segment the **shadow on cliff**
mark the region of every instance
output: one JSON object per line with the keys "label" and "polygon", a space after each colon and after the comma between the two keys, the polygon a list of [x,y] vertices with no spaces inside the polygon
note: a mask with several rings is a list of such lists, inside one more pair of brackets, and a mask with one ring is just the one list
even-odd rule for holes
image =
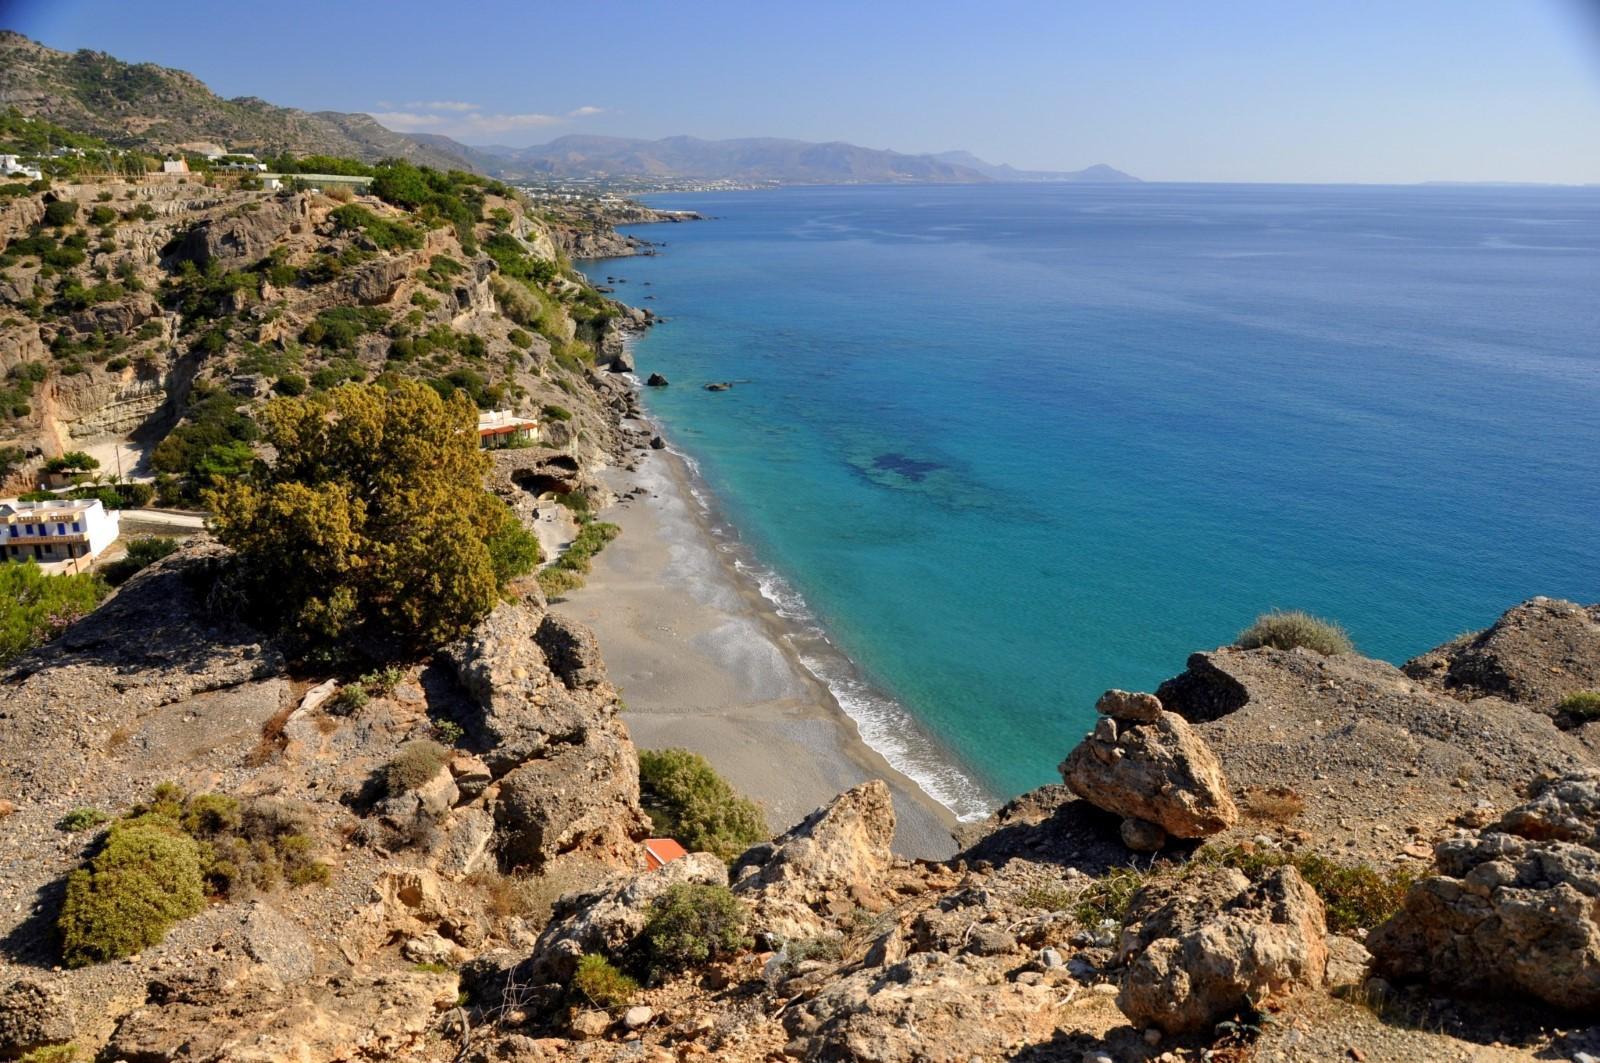
{"label": "shadow on cliff", "polygon": [[1126,866],[1142,858],[1122,844],[1119,832],[1121,818],[1075,797],[1064,785],[1054,784],[1037,789],[1012,800],[978,829],[985,832],[955,857],[971,863],[982,861],[1000,867],[1016,858],[1073,868],[1097,878],[1113,868]]}

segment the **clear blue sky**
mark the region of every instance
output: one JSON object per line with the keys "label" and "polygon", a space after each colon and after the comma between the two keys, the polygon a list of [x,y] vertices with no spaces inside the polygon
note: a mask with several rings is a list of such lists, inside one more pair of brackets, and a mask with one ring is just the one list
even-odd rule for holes
{"label": "clear blue sky", "polygon": [[761,135],[840,140],[913,152],[961,148],[1024,167],[1073,168],[1103,161],[1150,179],[1401,182],[1434,179],[1600,182],[1600,0],[1037,0],[1033,2],[623,2],[619,0],[446,3],[277,0],[254,3],[177,0],[0,0],[0,22],[63,50],[88,47],[190,70],[225,96],[251,95],[302,108],[374,112],[396,128],[438,132],[476,143],[530,144],[575,132],[655,137],[683,133],[712,138]]}

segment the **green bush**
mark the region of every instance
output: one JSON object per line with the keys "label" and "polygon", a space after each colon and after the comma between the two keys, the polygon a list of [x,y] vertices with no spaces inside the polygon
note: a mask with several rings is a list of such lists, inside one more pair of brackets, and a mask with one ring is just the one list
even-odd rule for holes
{"label": "green bush", "polygon": [[667,971],[682,970],[735,954],[752,946],[752,940],[746,933],[747,913],[743,904],[726,886],[680,883],[670,887],[652,903],[641,938],[649,962],[657,969]]}
{"label": "green bush", "polygon": [[1353,646],[1346,632],[1338,625],[1301,611],[1281,611],[1275,610],[1261,616],[1236,638],[1235,646],[1241,649],[1268,647],[1284,650],[1303,647],[1324,655],[1334,655],[1352,652]]}
{"label": "green bush", "polygon": [[750,846],[771,838],[762,810],[753,802],[737,793],[718,775],[704,757],[684,749],[640,750],[639,754],[641,803],[651,820],[655,834],[679,840],[690,851],[710,851],[729,863]]}
{"label": "green bush", "polygon": [[0,665],[4,665],[23,652],[56,636],[77,619],[93,610],[110,590],[105,581],[95,573],[45,575],[36,563],[30,559],[20,563],[0,563]]}
{"label": "green bush", "polygon": [[44,214],[44,223],[58,228],[71,224],[78,214],[78,204],[69,200],[58,200],[47,205]]}
{"label": "green bush", "polygon": [[639,987],[635,980],[619,970],[606,957],[595,954],[585,954],[580,959],[577,970],[571,981],[571,988],[596,1007],[609,1011],[626,1007],[632,1000]]}
{"label": "green bush", "polygon": [[385,792],[391,796],[412,791],[422,786],[435,777],[449,760],[449,751],[438,743],[425,739],[419,739],[404,744],[397,753],[380,771]]}
{"label": "green bush", "polygon": [[56,824],[57,828],[64,832],[73,833],[93,828],[108,822],[111,818],[108,814],[96,809],[86,807],[73,809],[63,816]]}
{"label": "green bush", "polygon": [[1600,719],[1600,691],[1589,690],[1570,693],[1557,704],[1557,711],[1584,720]]}
{"label": "green bush", "polygon": [[1251,850],[1236,846],[1224,849],[1206,846],[1195,854],[1196,863],[1217,863],[1239,869],[1254,880],[1281,866],[1292,865],[1323,901],[1329,931],[1345,932],[1376,927],[1397,912],[1418,875],[1404,866],[1381,871],[1367,864],[1345,864],[1312,852],[1287,853],[1264,849]]}
{"label": "green bush", "polygon": [[103,847],[86,868],[71,873],[66,894],[58,925],[61,934],[64,963],[73,968],[129,956],[161,941],[170,925],[201,910],[205,897],[201,845],[171,822],[152,817],[118,823],[109,833]]}
{"label": "green bush", "polygon": [[364,683],[358,681],[343,685],[329,704],[329,711],[336,715],[349,715],[365,707],[370,702],[370,695]]}
{"label": "green bush", "polygon": [[107,582],[114,586],[119,586],[138,572],[175,552],[179,547],[176,539],[164,537],[141,537],[129,542],[124,557],[105,566],[102,571]]}
{"label": "green bush", "polygon": [[548,419],[558,421],[569,421],[573,416],[571,412],[565,408],[554,404],[547,404],[542,407],[542,413]]}
{"label": "green bush", "polygon": [[421,248],[423,241],[423,233],[408,224],[384,218],[361,206],[350,204],[338,208],[331,212],[330,217],[339,231],[360,231],[378,248],[388,250]]}
{"label": "green bush", "polygon": [[583,524],[578,534],[558,558],[538,573],[538,580],[547,594],[555,594],[581,587],[584,582],[583,577],[590,572],[592,558],[622,531],[617,524],[592,520]]}

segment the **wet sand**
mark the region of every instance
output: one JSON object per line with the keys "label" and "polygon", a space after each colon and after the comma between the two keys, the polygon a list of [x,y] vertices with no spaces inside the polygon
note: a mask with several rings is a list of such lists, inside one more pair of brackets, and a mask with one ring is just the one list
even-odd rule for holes
{"label": "wet sand", "polygon": [[955,817],[860,739],[856,726],[827,689],[803,666],[770,602],[730,563],[689,491],[689,472],[671,451],[651,451],[640,459],[639,471],[609,470],[601,477],[620,497],[641,486],[645,495],[625,498],[599,516],[622,526],[622,534],[596,558],[588,583],[554,608],[587,624],[596,632],[609,674],[625,700],[624,720],[641,748],[683,747],[702,754],[739,791],[762,803],[773,831],[782,832],[841,791],[868,779],[883,779],[892,789],[897,817],[894,851],[906,857],[939,858],[953,854]]}

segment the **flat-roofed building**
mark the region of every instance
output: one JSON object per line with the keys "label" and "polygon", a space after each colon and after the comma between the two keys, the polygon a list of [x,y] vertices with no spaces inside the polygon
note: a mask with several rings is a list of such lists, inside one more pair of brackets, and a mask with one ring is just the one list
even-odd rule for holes
{"label": "flat-roofed building", "polygon": [[509,410],[480,412],[478,419],[478,433],[481,447],[485,449],[496,449],[512,446],[518,446],[536,441],[539,435],[539,425],[537,421],[521,417]]}
{"label": "flat-roofed building", "polygon": [[87,564],[97,557],[118,538],[120,531],[119,513],[106,509],[99,499],[62,499],[36,502],[0,500],[0,555],[7,561],[35,560],[41,564],[76,561]]}

